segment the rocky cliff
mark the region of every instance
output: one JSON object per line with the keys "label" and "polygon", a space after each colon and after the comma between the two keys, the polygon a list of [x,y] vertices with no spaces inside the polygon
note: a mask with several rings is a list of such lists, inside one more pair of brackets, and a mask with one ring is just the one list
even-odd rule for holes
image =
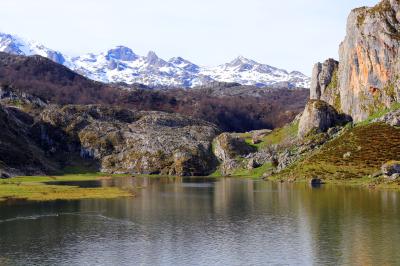
{"label": "rocky cliff", "polygon": [[[337,120],[342,123],[351,119],[356,122],[364,120],[373,114],[383,109],[388,108],[395,102],[400,100],[400,23],[400,0],[383,0],[372,8],[365,7],[354,9],[348,17],[345,40],[340,44],[339,54],[340,60],[329,59],[322,63],[318,63],[314,66],[310,90],[310,102],[307,106],[300,121],[299,136],[303,136],[315,129],[320,132],[326,131],[328,126],[335,126]],[[315,101],[323,101],[333,107],[337,112],[347,116],[344,120],[333,119],[333,112],[331,108],[313,109]]]}
{"label": "rocky cliff", "polygon": [[361,121],[377,111],[391,106],[391,104],[400,100],[400,74],[400,0],[383,0],[374,7],[365,7],[354,9],[349,16],[347,23],[346,36],[339,49],[339,64],[331,59],[323,63],[319,63],[314,67],[311,90],[311,99],[323,100],[333,106],[338,111],[350,115],[354,121]]}
{"label": "rocky cliff", "polygon": [[342,111],[352,116],[355,121],[360,121],[366,118],[371,114],[384,107],[388,107],[394,102],[399,101],[399,82],[400,60],[399,56],[400,48],[400,9],[398,0],[384,0],[372,8],[363,7],[353,10],[348,19],[345,39],[340,46],[339,52],[340,56],[339,75],[339,82],[341,105]]}

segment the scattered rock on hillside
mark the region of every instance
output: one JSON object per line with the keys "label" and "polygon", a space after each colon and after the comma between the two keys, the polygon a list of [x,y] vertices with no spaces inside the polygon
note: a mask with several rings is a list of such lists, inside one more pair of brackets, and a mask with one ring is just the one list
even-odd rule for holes
{"label": "scattered rock on hillside", "polygon": [[41,114],[41,119],[56,128],[61,128],[67,135],[71,143],[80,144],[74,148],[79,149],[81,156],[99,161],[101,167],[101,171],[109,173],[125,173],[162,174],[183,176],[192,175],[208,175],[216,168],[216,160],[212,153],[211,144],[213,139],[219,132],[218,128],[212,124],[199,120],[188,118],[180,115],[157,112],[136,112],[125,109],[93,105],[85,106],[77,106],[71,105],[63,107],[51,106]]}

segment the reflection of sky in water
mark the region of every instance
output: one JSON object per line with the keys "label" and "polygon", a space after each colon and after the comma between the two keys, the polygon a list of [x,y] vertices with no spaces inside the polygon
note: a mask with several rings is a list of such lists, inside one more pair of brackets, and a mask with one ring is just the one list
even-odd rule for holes
{"label": "reflection of sky in water", "polygon": [[400,255],[397,251],[400,247],[399,193],[391,191],[377,191],[346,187],[325,185],[318,189],[313,189],[307,184],[283,184],[255,181],[248,179],[222,179],[218,180],[174,178],[131,178],[112,181],[102,181],[101,185],[117,185],[123,187],[146,187],[137,190],[138,196],[134,198],[122,198],[114,200],[90,200],[63,202],[4,204],[0,206],[0,264],[79,265],[93,264],[110,265],[131,264],[140,265],[224,265],[309,264],[330,265],[346,264],[365,265],[400,264]]}

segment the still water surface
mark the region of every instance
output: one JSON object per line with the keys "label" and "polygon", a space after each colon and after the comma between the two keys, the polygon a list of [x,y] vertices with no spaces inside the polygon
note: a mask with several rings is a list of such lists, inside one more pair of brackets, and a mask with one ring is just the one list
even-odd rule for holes
{"label": "still water surface", "polygon": [[400,265],[400,193],[392,191],[378,191],[338,186],[324,186],[314,189],[305,184],[281,184],[243,179],[167,178],[123,178],[111,183],[109,181],[85,183],[79,185],[93,186],[100,185],[141,186],[136,198],[121,198],[113,200],[86,200],[66,202],[38,203],[10,203],[0,205],[0,265],[295,265]]}

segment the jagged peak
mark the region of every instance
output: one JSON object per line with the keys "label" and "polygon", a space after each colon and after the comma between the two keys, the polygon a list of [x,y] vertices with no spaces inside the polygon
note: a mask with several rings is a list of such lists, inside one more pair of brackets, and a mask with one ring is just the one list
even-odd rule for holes
{"label": "jagged peak", "polygon": [[109,50],[106,55],[107,59],[115,59],[125,61],[133,61],[137,59],[138,57],[133,51],[131,48],[124,46],[119,45],[121,46],[117,46],[114,48]]}
{"label": "jagged peak", "polygon": [[228,65],[235,66],[237,66],[245,64],[255,65],[259,64],[259,63],[253,60],[252,60],[240,55],[241,56],[239,56],[231,61],[231,62],[228,63]]}

